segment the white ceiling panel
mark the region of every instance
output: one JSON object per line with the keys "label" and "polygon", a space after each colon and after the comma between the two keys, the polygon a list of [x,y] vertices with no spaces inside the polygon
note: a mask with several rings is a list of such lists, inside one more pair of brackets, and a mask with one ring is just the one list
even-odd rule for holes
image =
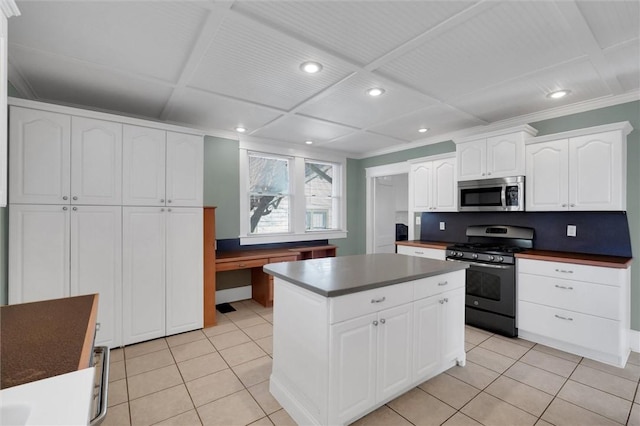
{"label": "white ceiling panel", "polygon": [[297,115],[290,115],[281,118],[271,123],[267,126],[263,128],[251,133],[252,136],[262,137],[279,141],[286,142],[298,143],[310,140],[316,143],[322,143],[347,134],[352,133],[354,129],[339,125],[309,118]]}
{"label": "white ceiling panel", "polygon": [[[385,135],[409,141],[435,136],[456,130],[472,127],[486,123],[476,118],[472,117],[444,104],[440,104],[431,107],[425,108],[407,115],[392,119],[381,124],[369,128],[371,131]],[[424,127],[430,130],[425,133],[419,133],[417,130]]]}
{"label": "white ceiling panel", "polygon": [[613,67],[616,71],[618,80],[623,87],[627,91],[640,89],[640,40],[637,39],[632,42],[609,49],[605,52],[605,56],[609,65]]}
{"label": "white ceiling panel", "polygon": [[92,67],[76,61],[68,62],[55,55],[45,57],[46,67],[42,67],[43,57],[30,51],[13,47],[11,60],[12,64],[18,68],[35,93],[38,99],[48,100],[66,104],[81,105],[99,109],[158,119],[171,93],[170,87],[114,72],[98,67]]}
{"label": "white ceiling panel", "polygon": [[259,106],[191,89],[183,89],[174,96],[172,107],[167,117],[170,121],[189,124],[202,129],[216,129],[234,132],[236,127],[240,126],[244,127],[250,132],[279,117],[282,113]]}
{"label": "white ceiling panel", "polygon": [[[384,79],[366,74],[358,74],[340,83],[329,93],[306,104],[298,110],[299,113],[331,121],[344,123],[363,128],[387,119],[392,115],[404,114],[434,103],[432,100],[400,86],[391,84]],[[375,98],[365,94],[366,90],[373,87],[381,87],[386,90],[383,95]]]}
{"label": "white ceiling panel", "polygon": [[295,34],[329,50],[354,60],[362,65],[369,63],[470,6],[476,2],[452,1],[446,2],[436,1],[300,1],[237,1],[232,8],[241,13],[253,15],[270,24]]}
{"label": "white ceiling panel", "polygon": [[175,82],[190,51],[207,12],[195,3],[180,2],[132,1],[121,2],[115,1],[18,1],[21,16],[12,19],[9,29],[9,38],[12,43],[124,70]]}
{"label": "white ceiling panel", "polygon": [[571,36],[564,30],[562,18],[552,2],[505,2],[476,16],[408,53],[390,62],[379,69],[383,74],[414,87],[445,101],[520,75],[580,56],[582,52],[572,42]]}
{"label": "white ceiling panel", "polygon": [[404,147],[406,143],[386,136],[362,131],[364,132],[357,132],[322,145],[323,148],[328,148],[332,150],[348,152],[371,152],[396,147]]}
{"label": "white ceiling panel", "polygon": [[[352,73],[352,68],[341,61],[333,58],[329,55],[238,15],[230,15],[224,22],[216,35],[214,40],[193,77],[190,86],[284,109],[289,109]],[[318,61],[324,65],[322,72],[312,75],[303,73],[299,68],[302,63],[309,60]]]}
{"label": "white ceiling panel", "polygon": [[[456,107],[469,112],[490,122],[502,120],[539,111],[546,109],[610,95],[608,87],[600,80],[597,72],[590,62],[586,60],[581,60],[508,82],[503,83],[452,102]],[[553,99],[547,98],[547,94],[563,88],[571,88],[571,94],[563,99]]]}
{"label": "white ceiling panel", "polygon": [[637,0],[616,1],[609,0],[605,1],[582,1],[576,2],[579,9],[585,18],[590,28],[601,48],[606,48],[628,40],[637,39],[640,35],[638,28],[640,25],[640,2]]}

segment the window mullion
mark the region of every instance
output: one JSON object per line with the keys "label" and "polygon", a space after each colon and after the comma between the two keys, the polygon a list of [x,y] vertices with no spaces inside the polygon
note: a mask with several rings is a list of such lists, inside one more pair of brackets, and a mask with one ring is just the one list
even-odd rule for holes
{"label": "window mullion", "polygon": [[305,188],[305,160],[301,157],[294,157],[294,161],[292,163],[291,188],[292,206],[292,217],[293,233],[305,233],[306,213],[306,200],[304,192]]}

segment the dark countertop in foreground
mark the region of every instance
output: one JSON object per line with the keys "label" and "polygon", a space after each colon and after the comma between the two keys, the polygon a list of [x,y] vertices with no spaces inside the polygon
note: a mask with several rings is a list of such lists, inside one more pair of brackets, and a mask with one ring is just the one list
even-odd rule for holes
{"label": "dark countertop in foreground", "polygon": [[432,276],[465,269],[468,265],[458,262],[448,262],[412,256],[393,254],[370,254],[364,255],[345,256],[307,260],[303,261],[268,264],[264,268],[265,272],[326,297],[334,297]]}

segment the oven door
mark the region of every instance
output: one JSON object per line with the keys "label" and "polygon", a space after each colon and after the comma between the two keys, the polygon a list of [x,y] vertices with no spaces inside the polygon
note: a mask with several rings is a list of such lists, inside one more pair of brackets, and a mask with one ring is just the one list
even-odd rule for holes
{"label": "oven door", "polygon": [[490,264],[462,261],[470,265],[466,272],[466,306],[490,312],[508,316],[515,317],[516,304],[515,293],[515,265]]}

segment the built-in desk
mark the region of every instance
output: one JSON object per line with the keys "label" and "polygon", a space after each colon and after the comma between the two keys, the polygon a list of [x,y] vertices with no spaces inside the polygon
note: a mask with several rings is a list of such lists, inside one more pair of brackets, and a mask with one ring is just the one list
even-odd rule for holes
{"label": "built-in desk", "polygon": [[333,245],[322,245],[324,246],[300,247],[285,249],[260,249],[225,252],[216,252],[215,266],[217,272],[247,269],[251,269],[252,298],[264,306],[268,307],[273,306],[273,277],[263,272],[262,267],[267,264],[274,263],[336,256],[337,247]]}

